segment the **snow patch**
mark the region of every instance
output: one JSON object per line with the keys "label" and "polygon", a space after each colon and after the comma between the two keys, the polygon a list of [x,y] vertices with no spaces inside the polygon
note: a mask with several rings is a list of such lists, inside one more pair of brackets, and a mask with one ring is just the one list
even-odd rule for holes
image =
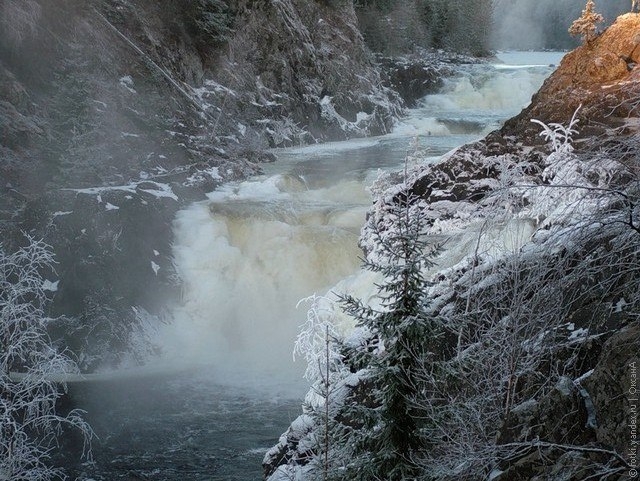
{"label": "snow patch", "polygon": [[154,189],[140,189],[140,191],[150,194],[157,198],[170,198],[176,201],[179,200],[168,184],[153,182],[156,188]]}
{"label": "snow patch", "polygon": [[620,299],[615,305],[614,313],[619,313],[623,311],[628,304],[628,303],[624,298],[620,298]]}
{"label": "snow patch", "polygon": [[[68,188],[63,190],[71,191],[80,194],[95,195],[98,202],[103,203],[102,194],[109,192],[125,192],[131,194],[138,194],[142,192],[149,194],[157,198],[169,198],[178,201],[179,199],[168,184],[147,180],[151,176],[145,172],[141,172],[140,176],[143,180],[133,182],[127,185],[111,186],[93,187],[77,189]],[[106,210],[115,210],[120,208],[107,202],[105,206]],[[146,201],[140,200],[145,205],[147,205]],[[131,199],[131,196],[126,196],[127,199]],[[140,186],[144,184],[145,188]]]}
{"label": "snow patch", "polygon": [[53,281],[51,281],[47,279],[45,279],[42,284],[42,288],[44,291],[57,292],[58,290],[59,280]]}
{"label": "snow patch", "polygon": [[205,182],[212,181],[222,181],[224,177],[220,176],[219,167],[209,167],[209,168],[197,171],[188,177],[184,183],[184,185],[189,186],[196,186]]}
{"label": "snow patch", "polygon": [[119,84],[130,92],[134,94],[138,94],[134,88],[134,84],[133,79],[130,75],[122,76],[119,80]]}
{"label": "snow patch", "polygon": [[574,341],[585,338],[589,335],[589,330],[584,328],[580,328],[580,329],[573,330],[568,338],[569,341]]}

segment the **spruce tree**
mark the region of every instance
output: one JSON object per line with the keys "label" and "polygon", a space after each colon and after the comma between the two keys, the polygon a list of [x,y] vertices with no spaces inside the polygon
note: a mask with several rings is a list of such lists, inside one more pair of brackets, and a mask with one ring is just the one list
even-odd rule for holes
{"label": "spruce tree", "polygon": [[573,22],[568,31],[573,36],[581,36],[583,41],[587,43],[591,42],[597,35],[597,24],[605,21],[602,15],[595,12],[595,4],[593,0],[588,0],[583,11],[581,16]]}
{"label": "spruce tree", "polygon": [[380,222],[375,223],[373,234],[378,249],[365,261],[364,268],[382,275],[383,280],[377,287],[382,309],[371,308],[358,299],[348,296],[343,298],[343,310],[357,320],[359,326],[367,328],[371,334],[367,347],[347,351],[346,356],[354,366],[367,366],[368,374],[364,385],[370,388],[364,400],[362,389],[347,406],[342,416],[350,432],[346,442],[351,457],[342,479],[364,480],[379,479],[394,481],[415,479],[419,473],[415,455],[426,446],[420,431],[420,411],[410,400],[416,396],[415,372],[434,349],[440,330],[439,323],[425,314],[426,292],[430,284],[425,277],[425,271],[434,265],[434,259],[440,251],[439,247],[431,245],[423,233],[426,219],[416,199],[407,192],[399,193],[386,207]]}

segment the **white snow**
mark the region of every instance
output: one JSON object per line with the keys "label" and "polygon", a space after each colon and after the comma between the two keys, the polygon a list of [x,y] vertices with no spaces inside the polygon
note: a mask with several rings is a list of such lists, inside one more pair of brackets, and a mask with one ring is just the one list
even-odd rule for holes
{"label": "white snow", "polygon": [[576,384],[580,384],[581,383],[588,378],[594,373],[594,369],[591,369],[583,374],[579,377],[574,380],[575,385]]}
{"label": "white snow", "polygon": [[498,478],[504,471],[495,468],[490,473],[487,481],[492,481]]}
{"label": "white snow", "polygon": [[140,189],[141,192],[145,192],[154,196],[157,198],[170,198],[176,201],[180,200],[173,192],[171,188],[168,184],[153,182],[156,188],[154,189]]}
{"label": "white snow", "polygon": [[573,341],[587,337],[589,333],[589,330],[584,328],[580,328],[572,331],[568,339],[569,341]]}
{"label": "white snow", "polygon": [[200,182],[208,179],[219,180],[223,180],[223,178],[219,172],[219,167],[215,166],[206,169],[200,170],[190,175],[185,181],[185,185],[196,185]]}
{"label": "white snow", "polygon": [[59,280],[53,281],[51,281],[47,279],[45,279],[42,285],[42,289],[46,291],[55,292],[58,290]]}
{"label": "white snow", "polygon": [[108,107],[108,106],[105,102],[94,99],[91,99],[91,101],[100,105],[105,109],[109,108]]}
{"label": "white snow", "polygon": [[620,300],[615,304],[615,308],[614,312],[619,313],[623,311],[628,304],[628,303],[624,298],[620,298]]}
{"label": "white snow", "polygon": [[119,80],[119,84],[130,92],[134,94],[138,93],[135,91],[134,87],[134,83],[132,77],[129,75],[128,75],[121,77]]}
{"label": "white snow", "polygon": [[[89,195],[95,195],[99,203],[102,203],[102,199],[101,194],[107,192],[119,191],[134,194],[140,192],[144,192],[152,195],[157,198],[170,198],[177,201],[179,199],[168,184],[147,180],[150,176],[145,172],[141,172],[140,176],[143,180],[133,182],[127,185],[95,187],[76,189],[62,189],[66,190]],[[107,203],[107,211],[118,208],[117,206]],[[145,186],[151,186],[146,188],[141,188],[140,185],[144,183]],[[130,196],[125,197],[130,199]]]}

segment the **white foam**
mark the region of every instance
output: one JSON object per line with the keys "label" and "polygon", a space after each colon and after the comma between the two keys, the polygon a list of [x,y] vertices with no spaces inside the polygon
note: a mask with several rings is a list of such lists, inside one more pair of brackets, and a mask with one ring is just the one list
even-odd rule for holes
{"label": "white foam", "polygon": [[280,175],[229,186],[212,196],[213,201],[195,204],[178,213],[175,222],[174,262],[183,285],[183,300],[174,310],[176,322],[161,331],[160,340],[167,357],[189,364],[206,363],[216,367],[218,377],[237,376],[238,368],[257,376],[280,374],[295,378],[301,373],[302,366],[294,367],[291,358],[293,342],[306,313],[295,309],[298,300],[315,292],[325,292],[338,281],[356,271],[359,265],[358,233],[370,200],[363,186],[349,181],[308,194],[295,188]]}
{"label": "white foam", "polygon": [[[464,75],[448,80],[442,93],[428,97],[400,123],[393,134],[382,137],[275,151],[281,161],[264,167],[269,174],[243,182],[225,185],[209,196],[209,201],[195,204],[179,212],[175,220],[174,264],[183,286],[182,300],[174,309],[175,322],[161,330],[159,339],[167,358],[176,364],[208,364],[214,377],[247,383],[246,375],[263,379],[272,374],[292,378],[301,377],[304,366],[293,367],[291,353],[298,328],[304,321],[306,313],[295,309],[297,301],[314,293],[323,294],[330,290],[351,293],[366,300],[375,294],[375,274],[360,271],[358,236],[371,200],[366,187],[376,176],[377,167],[391,168],[401,164],[413,135],[433,136],[432,145],[455,147],[446,142],[468,141],[470,134],[451,131],[478,128],[478,133],[492,127],[509,113],[524,106],[551,68],[517,69],[471,66]],[[531,234],[528,224],[497,226],[490,231],[483,230],[482,250],[489,255],[493,249],[515,249]],[[450,263],[463,258],[477,243],[478,232],[471,230],[459,236],[459,245],[451,249]],[[336,316],[342,329],[351,330],[354,322],[336,310]],[[368,152],[384,157],[384,161],[368,158]],[[353,153],[360,149],[367,153],[366,159]],[[354,162],[353,167],[345,166],[346,158]]]}
{"label": "white foam", "polygon": [[541,86],[551,69],[537,69],[496,70],[490,74],[479,75],[473,72],[463,76],[453,78],[446,81],[443,91],[439,94],[427,96],[423,101],[420,109],[430,112],[483,111],[497,111],[514,112],[527,105],[530,101],[532,94]]}

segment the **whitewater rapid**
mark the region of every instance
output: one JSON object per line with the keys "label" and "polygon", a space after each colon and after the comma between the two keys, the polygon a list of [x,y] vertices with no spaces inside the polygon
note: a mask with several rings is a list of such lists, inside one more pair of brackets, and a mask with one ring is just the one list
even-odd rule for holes
{"label": "whitewater rapid", "polygon": [[[526,105],[553,68],[548,65],[559,61],[559,54],[502,55],[493,65],[462,66],[459,75],[445,80],[442,90],[437,94],[428,96],[399,123],[391,134],[381,137],[274,151],[279,161],[264,167],[264,174],[243,182],[228,184],[209,195],[209,201],[197,203],[179,212],[174,223],[175,241],[172,254],[182,287],[182,300],[173,309],[174,322],[161,330],[159,338],[165,356],[173,362],[207,365],[216,381],[252,384],[255,380],[276,377],[296,383],[305,367],[292,364],[291,351],[298,329],[307,315],[304,308],[296,309],[298,301],[315,293],[323,294],[330,290],[347,290],[365,298],[373,289],[371,277],[360,271],[358,236],[372,199],[368,189],[381,170],[400,169],[410,144],[416,136],[432,161],[455,147],[484,136]],[[470,237],[459,245],[460,256],[472,241]]]}

